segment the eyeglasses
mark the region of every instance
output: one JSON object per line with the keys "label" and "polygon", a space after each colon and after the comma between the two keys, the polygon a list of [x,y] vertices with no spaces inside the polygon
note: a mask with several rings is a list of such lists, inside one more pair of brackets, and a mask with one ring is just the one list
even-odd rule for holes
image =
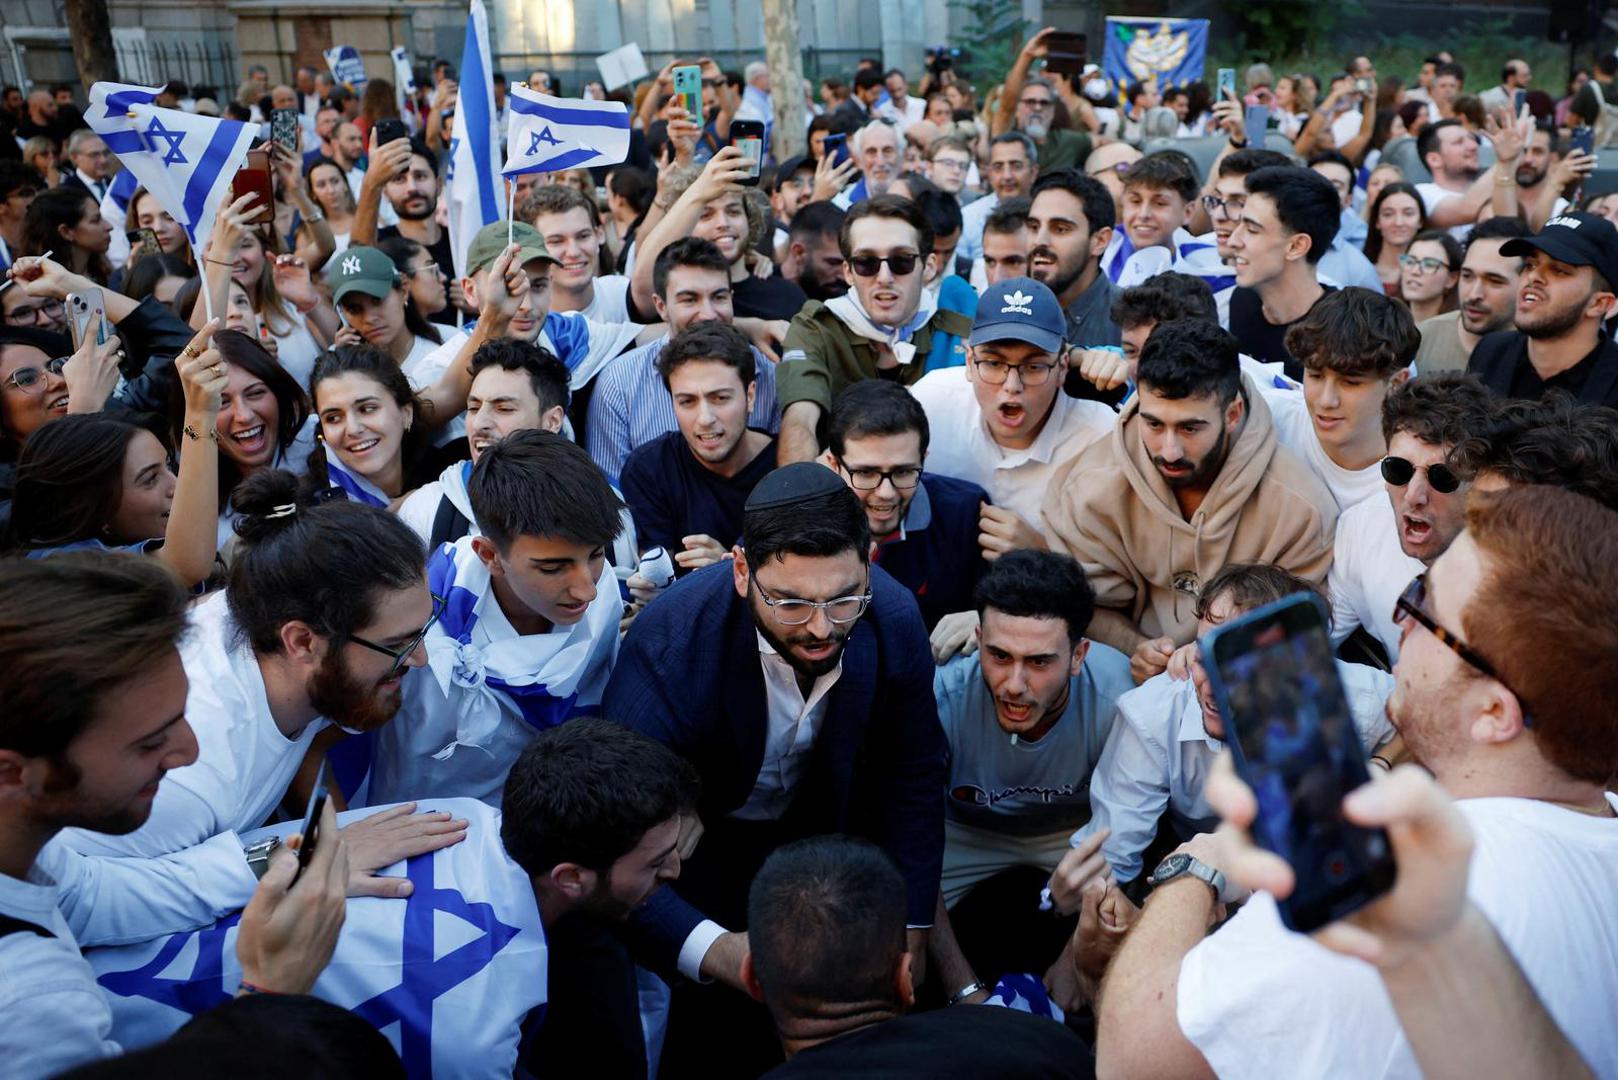
{"label": "eyeglasses", "polygon": [[[1406,617],[1413,619],[1467,663],[1483,674],[1505,685],[1491,664],[1460,637],[1439,625],[1434,618],[1425,611],[1427,575],[1424,571],[1413,578],[1396,602],[1393,617],[1396,624]],[[1526,703],[1523,703],[1524,726],[1533,727]]]}
{"label": "eyeglasses", "polygon": [[1086,175],[1097,179],[1110,171],[1120,178],[1127,176],[1131,168],[1132,162],[1119,162],[1110,166],[1104,166],[1093,171],[1087,170]]}
{"label": "eyeglasses", "polygon": [[59,376],[70,358],[61,357],[48,360],[42,368],[30,366],[19,368],[0,385],[0,389],[14,386],[18,389],[26,392],[31,390],[43,380],[44,371]]}
{"label": "eyeglasses", "polygon": [[37,304],[17,307],[6,313],[4,318],[6,323],[13,326],[46,325],[60,319],[63,312],[63,305],[61,301],[53,299],[47,299]]}
{"label": "eyeglasses", "polygon": [[1444,462],[1419,467],[1404,458],[1389,456],[1382,459],[1380,467],[1382,477],[1387,483],[1396,487],[1403,487],[1409,483],[1417,471],[1425,471],[1429,487],[1441,494],[1451,494],[1458,489],[1462,481]]}
{"label": "eyeglasses", "polygon": [[968,171],[970,163],[968,159],[945,157],[940,156],[932,161],[932,167],[962,172]]}
{"label": "eyeglasses", "polygon": [[439,620],[445,606],[445,599],[435,594],[431,594],[433,605],[432,613],[419,632],[401,649],[392,649],[370,641],[357,635],[349,634],[349,641],[378,653],[391,657],[394,662],[381,682],[392,678],[406,666],[410,657],[422,643],[431,629]]}
{"label": "eyeglasses", "polygon": [[872,593],[868,591],[861,595],[841,597],[823,602],[795,599],[778,599],[771,597],[755,579],[754,584],[767,607],[771,609],[777,621],[783,626],[796,626],[808,623],[816,611],[824,611],[828,619],[834,624],[845,625],[858,620],[872,599]]}
{"label": "eyeglasses", "polygon": [[1014,364],[999,360],[974,360],[978,376],[986,385],[1004,385],[1012,371],[1016,371],[1023,386],[1028,387],[1040,386],[1047,382],[1057,365],[1053,363],[1038,361],[1032,361]]}
{"label": "eyeglasses", "polygon": [[704,86],[714,88],[722,87],[726,81],[722,78],[708,78],[702,80]]}
{"label": "eyeglasses", "polygon": [[1021,98],[1019,104],[1032,111],[1041,111],[1052,108],[1053,104],[1053,100],[1049,98]]}
{"label": "eyeglasses", "polygon": [[424,265],[402,271],[402,275],[406,277],[413,277],[423,273],[431,273],[435,276],[444,276],[442,271],[436,263],[429,263]]}
{"label": "eyeglasses", "polygon": [[1220,214],[1232,219],[1238,218],[1244,209],[1246,200],[1246,196],[1225,198],[1211,194],[1202,196],[1202,202],[1209,215]]}
{"label": "eyeglasses", "polygon": [[914,252],[895,252],[886,256],[866,255],[853,256],[848,260],[848,264],[856,275],[866,278],[875,277],[879,272],[880,266],[885,263],[895,277],[903,277],[914,271],[921,256]]}
{"label": "eyeglasses", "polygon": [[923,470],[920,466],[903,466],[889,470],[861,467],[850,467],[839,457],[836,462],[849,475],[851,484],[856,490],[869,491],[878,489],[884,480],[890,481],[896,489],[902,491],[914,489],[919,483]]}
{"label": "eyeglasses", "polygon": [[1433,257],[1417,258],[1407,253],[1399,256],[1398,261],[1401,266],[1410,269],[1417,269],[1421,272],[1427,274],[1435,273],[1441,269],[1448,271],[1453,269],[1447,262]]}

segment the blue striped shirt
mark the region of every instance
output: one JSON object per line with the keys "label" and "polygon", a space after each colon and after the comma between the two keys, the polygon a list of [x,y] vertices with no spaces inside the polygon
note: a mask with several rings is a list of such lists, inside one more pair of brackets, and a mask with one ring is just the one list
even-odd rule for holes
{"label": "blue striped shirt", "polygon": [[[671,339],[668,335],[616,357],[599,373],[589,406],[586,434],[587,451],[614,484],[618,485],[621,471],[632,450],[678,428],[672,397],[656,369],[656,359]],[[747,426],[775,434],[779,431],[780,415],[775,386],[775,365],[756,348],[753,352],[756,369],[756,395]]]}

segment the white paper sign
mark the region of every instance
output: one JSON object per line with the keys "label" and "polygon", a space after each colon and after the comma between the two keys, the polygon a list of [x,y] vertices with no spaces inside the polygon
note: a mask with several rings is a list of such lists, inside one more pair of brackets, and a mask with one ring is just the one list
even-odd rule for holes
{"label": "white paper sign", "polygon": [[631,43],[599,56],[596,60],[605,88],[609,91],[647,77],[650,72],[638,43]]}

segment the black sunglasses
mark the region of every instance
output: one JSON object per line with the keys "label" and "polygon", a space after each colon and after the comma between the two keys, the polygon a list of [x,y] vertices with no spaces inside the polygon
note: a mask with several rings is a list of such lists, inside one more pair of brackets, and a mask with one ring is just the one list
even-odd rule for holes
{"label": "black sunglasses", "polygon": [[895,277],[905,276],[913,272],[921,257],[918,253],[899,252],[885,256],[863,255],[850,258],[848,264],[856,275],[867,278],[874,277],[879,273],[880,266],[885,262]]}
{"label": "black sunglasses", "polygon": [[1439,462],[1429,466],[1419,467],[1406,459],[1394,456],[1388,456],[1381,460],[1380,468],[1383,479],[1392,486],[1403,487],[1409,483],[1418,469],[1425,471],[1429,485],[1440,494],[1451,494],[1457,490],[1463,481],[1445,464]]}
{"label": "black sunglasses", "polygon": [[349,635],[349,640],[355,644],[392,658],[394,663],[381,681],[386,681],[396,675],[407,665],[409,658],[422,643],[429,632],[441,616],[445,606],[445,599],[435,594],[431,594],[433,605],[432,612],[427,621],[402,649],[394,649],[370,641],[353,634]]}
{"label": "black sunglasses", "polygon": [[[1393,617],[1396,624],[1407,617],[1415,621],[1453,651],[1465,662],[1481,673],[1499,682],[1509,690],[1490,662],[1470,646],[1459,636],[1442,627],[1425,609],[1427,573],[1423,572],[1414,578],[1396,601]],[[1525,727],[1533,727],[1532,720],[1526,703],[1517,695],[1522,708]]]}

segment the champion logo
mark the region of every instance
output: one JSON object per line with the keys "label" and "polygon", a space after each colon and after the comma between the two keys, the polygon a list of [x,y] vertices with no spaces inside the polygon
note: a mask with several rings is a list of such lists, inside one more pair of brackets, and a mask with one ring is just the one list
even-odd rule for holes
{"label": "champion logo", "polygon": [[344,258],[341,264],[341,272],[346,275],[358,274],[361,270],[361,264],[357,256],[352,256]]}
{"label": "champion logo", "polygon": [[1024,294],[1021,290],[1017,290],[1005,298],[1005,304],[1000,310],[1001,314],[1018,313],[1030,316],[1034,315],[1031,305],[1034,298],[1030,295]]}
{"label": "champion logo", "polygon": [[1578,229],[1582,223],[1579,219],[1566,216],[1561,216],[1550,219],[1546,224],[1546,227],[1559,226],[1571,229]]}

